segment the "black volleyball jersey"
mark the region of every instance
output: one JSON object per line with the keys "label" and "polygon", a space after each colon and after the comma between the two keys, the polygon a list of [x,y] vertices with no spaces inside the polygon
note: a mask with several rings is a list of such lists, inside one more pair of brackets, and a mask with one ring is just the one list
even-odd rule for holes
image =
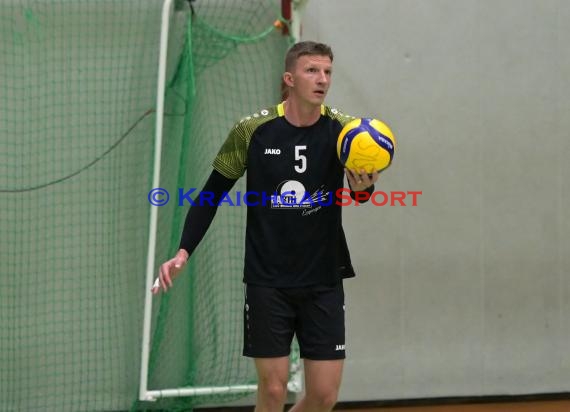
{"label": "black volleyball jersey", "polygon": [[289,123],[284,116],[284,108],[282,103],[244,118],[235,124],[213,163],[214,168],[228,179],[239,179],[247,169],[247,193],[243,194],[243,201],[248,204],[245,249],[244,283],[275,287],[299,287],[320,284],[334,284],[345,278],[354,276],[341,218],[341,206],[336,204],[336,191],[344,186],[344,169],[338,158],[336,150],[337,138],[343,126],[354,118],[327,106],[321,106],[321,116],[317,122],[308,127],[296,127]]}

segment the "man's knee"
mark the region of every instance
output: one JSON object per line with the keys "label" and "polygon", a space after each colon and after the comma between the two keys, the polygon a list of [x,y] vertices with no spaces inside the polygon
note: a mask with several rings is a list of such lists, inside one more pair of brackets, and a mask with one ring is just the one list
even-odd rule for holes
{"label": "man's knee", "polygon": [[284,403],[286,399],[287,393],[287,384],[277,381],[272,382],[259,383],[259,395],[263,397],[265,401],[273,403]]}
{"label": "man's knee", "polygon": [[306,396],[310,399],[310,403],[316,406],[320,410],[330,410],[334,407],[337,402],[338,395],[338,391],[333,389],[334,390],[321,390],[317,392],[311,393],[307,393]]}

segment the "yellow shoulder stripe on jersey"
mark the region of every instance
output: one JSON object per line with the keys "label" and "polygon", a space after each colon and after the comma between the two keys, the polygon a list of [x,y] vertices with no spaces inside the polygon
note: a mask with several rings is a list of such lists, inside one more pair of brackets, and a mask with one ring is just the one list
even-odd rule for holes
{"label": "yellow shoulder stripe on jersey", "polygon": [[[284,102],[282,102],[277,105],[277,107],[278,115],[281,117],[285,115]],[[320,111],[321,115],[324,115],[326,112],[326,107],[322,103]]]}

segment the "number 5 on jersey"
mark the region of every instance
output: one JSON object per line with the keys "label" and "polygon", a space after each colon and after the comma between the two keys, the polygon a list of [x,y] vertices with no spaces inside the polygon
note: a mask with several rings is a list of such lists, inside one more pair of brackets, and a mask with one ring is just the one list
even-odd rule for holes
{"label": "number 5 on jersey", "polygon": [[296,164],[294,168],[296,172],[300,173],[304,173],[306,171],[307,165],[307,159],[305,155],[300,152],[306,150],[306,145],[298,145],[300,146],[295,146],[295,163],[300,162],[300,165]]}

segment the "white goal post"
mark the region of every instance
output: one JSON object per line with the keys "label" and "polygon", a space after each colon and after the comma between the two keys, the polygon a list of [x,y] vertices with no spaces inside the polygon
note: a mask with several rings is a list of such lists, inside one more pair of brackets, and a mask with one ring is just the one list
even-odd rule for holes
{"label": "white goal post", "polygon": [[[152,305],[152,295],[151,290],[156,273],[155,260],[158,208],[151,206],[150,211],[147,256],[142,346],[140,370],[139,401],[154,401],[160,398],[225,394],[251,393],[257,391],[257,385],[247,385],[239,384],[224,386],[212,386],[188,387],[154,390],[148,388],[148,379],[150,348]],[[161,151],[162,145],[165,89],[169,25],[174,0],[163,0],[162,11],[156,105],[156,113],[152,188],[160,187]],[[291,11],[291,34],[296,42],[301,38],[301,26],[300,22],[301,12],[308,0],[282,0]],[[296,393],[301,392],[303,388],[302,375],[302,369],[299,357],[295,355],[291,362],[290,380],[288,384],[288,391]]]}

